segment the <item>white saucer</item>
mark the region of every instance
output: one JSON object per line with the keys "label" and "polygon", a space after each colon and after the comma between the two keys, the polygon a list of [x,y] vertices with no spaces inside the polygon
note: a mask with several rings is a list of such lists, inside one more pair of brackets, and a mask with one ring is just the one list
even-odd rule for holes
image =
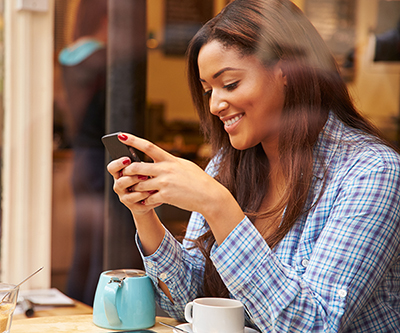
{"label": "white saucer", "polygon": [[[191,328],[191,325],[189,323],[186,323],[178,325],[176,327],[184,330],[190,333],[194,333],[193,332]],[[247,327],[245,327],[244,333],[259,333],[259,332],[251,328]],[[172,331],[175,333],[183,333],[175,329]]]}

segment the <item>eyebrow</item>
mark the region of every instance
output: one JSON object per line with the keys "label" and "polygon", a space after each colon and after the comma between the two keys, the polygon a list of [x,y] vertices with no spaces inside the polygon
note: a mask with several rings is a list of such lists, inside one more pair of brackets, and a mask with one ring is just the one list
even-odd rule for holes
{"label": "eyebrow", "polygon": [[[214,79],[216,79],[217,78],[225,72],[228,71],[238,71],[242,70],[242,69],[230,67],[226,67],[220,70],[211,77]],[[201,83],[206,81],[200,78]]]}

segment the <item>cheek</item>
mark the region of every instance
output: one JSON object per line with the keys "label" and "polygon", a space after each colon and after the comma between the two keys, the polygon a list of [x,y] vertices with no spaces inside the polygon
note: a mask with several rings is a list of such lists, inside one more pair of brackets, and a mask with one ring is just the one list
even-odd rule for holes
{"label": "cheek", "polygon": [[284,86],[272,85],[271,85],[266,89],[264,89],[264,92],[260,94],[260,99],[259,99],[266,109],[266,112],[270,112],[280,114],[282,111],[284,104],[285,95],[284,92]]}
{"label": "cheek", "polygon": [[250,89],[244,89],[239,93],[235,94],[235,96],[232,100],[232,104],[234,104],[239,108],[246,112],[251,110],[256,109],[261,105],[264,104],[263,99],[265,99],[265,94],[257,87],[258,88]]}

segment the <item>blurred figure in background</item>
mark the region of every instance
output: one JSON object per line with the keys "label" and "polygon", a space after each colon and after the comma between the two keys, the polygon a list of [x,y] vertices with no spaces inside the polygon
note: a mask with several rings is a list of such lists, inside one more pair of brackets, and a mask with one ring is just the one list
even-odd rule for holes
{"label": "blurred figure in background", "polygon": [[73,43],[62,50],[59,55],[59,61],[62,68],[63,82],[66,92],[68,107],[67,121],[69,138],[74,152],[72,182],[75,206],[75,244],[73,261],[70,271],[67,284],[67,295],[87,304],[92,305],[98,277],[102,270],[103,256],[104,202],[104,165],[105,161],[104,148],[101,142],[101,136],[105,134],[106,82],[106,71],[107,63],[106,59],[107,27],[107,0],[81,0],[78,6],[74,30]]}

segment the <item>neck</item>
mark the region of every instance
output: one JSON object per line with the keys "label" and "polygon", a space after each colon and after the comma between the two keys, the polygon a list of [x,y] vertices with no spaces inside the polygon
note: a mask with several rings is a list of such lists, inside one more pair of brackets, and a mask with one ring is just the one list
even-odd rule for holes
{"label": "neck", "polygon": [[277,138],[273,140],[269,140],[268,142],[262,142],[262,146],[265,153],[268,159],[270,165],[271,171],[276,171],[281,169],[280,166],[279,153],[278,142],[278,138]]}

